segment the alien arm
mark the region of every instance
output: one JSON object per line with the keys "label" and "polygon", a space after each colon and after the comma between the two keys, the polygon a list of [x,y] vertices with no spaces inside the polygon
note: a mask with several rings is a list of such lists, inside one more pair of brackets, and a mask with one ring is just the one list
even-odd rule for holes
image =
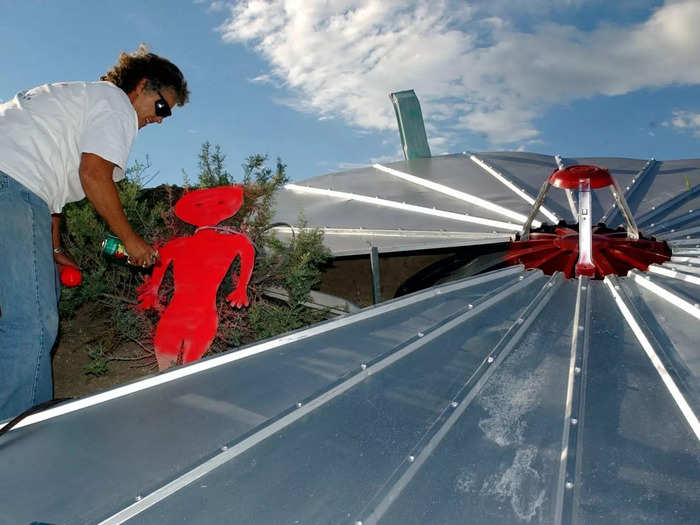
{"label": "alien arm", "polygon": [[252,274],[255,256],[255,250],[251,242],[247,237],[240,235],[236,240],[238,245],[237,247],[240,258],[240,272],[236,287],[232,293],[228,295],[226,299],[232,306],[241,307],[249,304],[246,290]]}
{"label": "alien arm", "polygon": [[174,257],[174,252],[176,248],[175,241],[171,241],[158,250],[159,254],[159,261],[154,265],[152,275],[147,277],[145,282],[137,289],[139,303],[138,308],[144,310],[155,306],[159,304],[158,291],[167,270]]}

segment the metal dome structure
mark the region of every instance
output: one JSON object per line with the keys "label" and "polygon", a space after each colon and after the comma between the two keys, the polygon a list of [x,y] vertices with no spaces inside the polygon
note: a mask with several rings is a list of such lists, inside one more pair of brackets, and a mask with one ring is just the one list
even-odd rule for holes
{"label": "metal dome structure", "polygon": [[[611,272],[597,279],[545,268],[512,258],[498,268],[462,278],[455,274],[435,286],[277,338],[223,354],[29,416],[0,439],[0,494],[4,494],[0,523],[345,523],[349,524],[506,523],[696,523],[700,510],[700,224],[700,161],[609,158],[576,159],[521,152],[488,152],[412,158],[404,161],[316,177],[287,187],[278,199],[278,221],[293,223],[302,208],[310,226],[322,227],[334,255],[418,250],[444,246],[492,245],[507,252],[519,241],[542,184],[553,171],[576,165],[604,166],[617,181],[642,239],[666,244],[668,257],[621,275]],[[532,224],[532,232],[579,224],[580,206],[574,191],[549,191]],[[590,218],[615,231],[625,218],[611,193],[591,192]],[[411,137],[401,135],[407,152]]]}

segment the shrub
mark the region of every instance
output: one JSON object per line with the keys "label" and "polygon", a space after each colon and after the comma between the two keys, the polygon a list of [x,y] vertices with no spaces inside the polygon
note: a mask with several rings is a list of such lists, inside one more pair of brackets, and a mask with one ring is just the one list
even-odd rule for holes
{"label": "shrub", "polygon": [[[322,232],[308,228],[300,218],[299,232],[288,245],[277,240],[270,231],[275,193],[287,182],[286,167],[278,158],[274,170],[267,166],[267,156],[251,154],[243,165],[243,178],[237,182],[225,168],[225,156],[218,145],[213,148],[205,141],[199,156],[199,171],[195,189],[240,183],[244,188],[244,203],[238,213],[221,224],[246,234],[256,248],[255,268],[248,289],[250,307],[238,310],[230,307],[223,298],[232,291],[239,267],[238,260],[233,264],[218,290],[219,331],[209,351],[218,352],[301,327],[328,317],[328,312],[310,309],[304,305],[312,288],[318,285],[322,268],[330,254],[323,244]],[[64,288],[60,304],[62,319],[70,319],[79,308],[89,310],[89,316],[110,316],[109,328],[88,350],[92,362],[85,373],[105,374],[108,362],[119,359],[135,359],[119,355],[121,344],[132,340],[143,349],[142,358],[154,361],[151,337],[159,317],[157,313],[136,311],[136,289],[150,272],[130,266],[102,254],[100,245],[110,232],[90,203],[85,200],[66,206],[63,237],[64,246],[83,270],[83,284],[75,288]],[[117,184],[126,215],[137,233],[156,246],[162,245],[174,237],[193,234],[194,227],[181,221],[174,215],[173,205],[191,183],[185,173],[185,188],[167,185],[144,190],[144,180],[151,167],[147,159],[145,163],[137,162],[127,170],[127,178]],[[268,298],[264,291],[270,287],[285,288],[290,300],[283,302]],[[161,294],[168,302],[173,290],[172,269],[169,269],[161,286]]]}

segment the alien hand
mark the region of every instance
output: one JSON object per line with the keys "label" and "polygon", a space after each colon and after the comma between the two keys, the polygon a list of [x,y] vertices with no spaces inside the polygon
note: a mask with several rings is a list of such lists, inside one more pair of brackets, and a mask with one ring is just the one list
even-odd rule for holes
{"label": "alien hand", "polygon": [[245,287],[237,288],[226,297],[226,299],[232,307],[236,307],[240,308],[249,305],[249,299],[248,299]]}
{"label": "alien hand", "polygon": [[150,286],[149,287],[147,283],[137,289],[137,293],[139,293],[137,300],[139,303],[136,307],[137,309],[144,310],[151,308],[157,307],[160,303],[158,294],[157,289]]}

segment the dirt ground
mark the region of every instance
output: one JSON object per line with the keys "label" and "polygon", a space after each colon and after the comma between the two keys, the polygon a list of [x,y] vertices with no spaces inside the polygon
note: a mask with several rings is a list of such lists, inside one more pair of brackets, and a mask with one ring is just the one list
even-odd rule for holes
{"label": "dirt ground", "polygon": [[[108,320],[88,317],[82,310],[72,319],[63,323],[53,355],[54,398],[80,397],[100,391],[155,373],[157,369],[154,358],[136,361],[113,361],[109,363],[107,374],[99,376],[85,374],[86,368],[92,361],[88,355],[87,347],[96,339],[96,335],[105,330]],[[135,355],[143,353],[135,343],[130,343],[118,349],[118,355]]]}
{"label": "dirt ground", "polygon": [[[54,393],[55,398],[79,397],[97,392],[156,373],[157,369],[154,357],[132,361],[112,361],[108,363],[108,372],[102,376],[88,375],[84,372],[91,361],[87,349],[96,336],[106,330],[108,321],[104,318],[91,318],[80,310],[73,319],[63,322],[53,357]],[[324,274],[321,291],[342,297],[360,306],[372,305],[371,269],[368,256],[336,261]],[[416,255],[409,257],[386,256],[380,258],[381,293],[384,300],[392,298],[401,284],[418,271],[447,255],[443,254]],[[119,355],[142,355],[143,351],[133,342],[117,349],[115,353]]]}

